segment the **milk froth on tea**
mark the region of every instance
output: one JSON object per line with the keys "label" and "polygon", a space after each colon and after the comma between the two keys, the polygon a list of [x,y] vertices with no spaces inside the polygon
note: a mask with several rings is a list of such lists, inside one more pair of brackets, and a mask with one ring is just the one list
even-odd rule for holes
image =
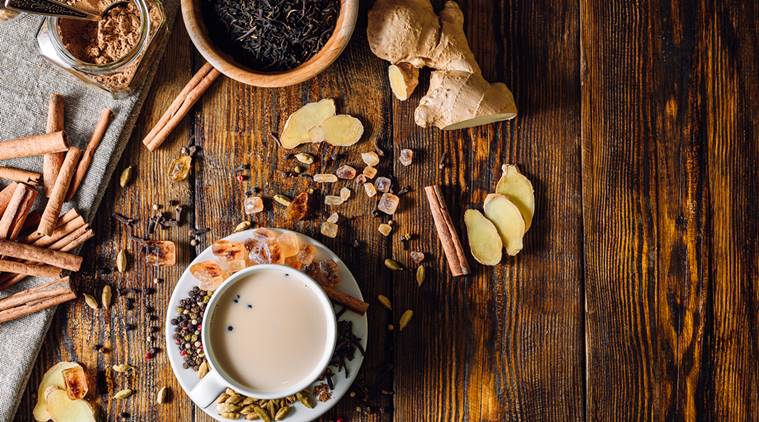
{"label": "milk froth on tea", "polygon": [[313,287],[305,283],[299,274],[284,270],[269,269],[251,273],[222,292],[208,327],[212,341],[212,352],[219,367],[230,377],[249,389],[267,393],[272,393],[285,390],[309,376],[319,364],[326,346],[327,320],[321,303]]}

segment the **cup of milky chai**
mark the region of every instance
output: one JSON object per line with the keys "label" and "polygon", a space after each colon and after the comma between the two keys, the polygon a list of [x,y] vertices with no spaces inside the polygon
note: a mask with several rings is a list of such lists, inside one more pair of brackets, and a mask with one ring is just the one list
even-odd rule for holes
{"label": "cup of milky chai", "polygon": [[277,399],[297,393],[312,384],[325,369],[334,351],[337,333],[336,318],[330,301],[317,283],[306,274],[283,265],[263,264],[246,268],[232,275],[217,289],[208,303],[202,322],[202,340],[205,355],[211,369],[190,392],[190,396],[200,407],[207,407],[227,387],[255,399]]}

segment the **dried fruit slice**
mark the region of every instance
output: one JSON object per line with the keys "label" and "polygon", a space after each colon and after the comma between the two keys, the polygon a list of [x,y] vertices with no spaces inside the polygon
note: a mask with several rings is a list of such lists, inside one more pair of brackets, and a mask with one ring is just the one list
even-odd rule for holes
{"label": "dried fruit slice", "polygon": [[88,391],[88,386],[86,374],[81,366],[77,365],[77,366],[66,369],[62,373],[64,380],[65,387],[68,397],[72,400],[84,399]]}
{"label": "dried fruit slice", "polygon": [[485,265],[497,265],[501,260],[503,244],[496,228],[494,224],[489,220],[478,210],[470,209],[465,211],[464,218],[471,254],[477,261]]}
{"label": "dried fruit slice", "polygon": [[95,422],[95,410],[86,400],[73,400],[69,398],[66,391],[54,386],[46,388],[44,393],[50,418],[57,422]]}
{"label": "dried fruit slice", "polygon": [[302,107],[290,115],[287,120],[280,136],[280,141],[283,147],[288,149],[293,148],[303,143],[310,142],[309,131],[314,127],[318,126],[328,118],[336,114],[335,104],[333,99],[324,99],[317,102],[307,104]]}
{"label": "dried fruit slice", "polygon": [[533,187],[529,179],[519,172],[517,166],[503,164],[502,169],[503,173],[496,186],[496,193],[506,196],[512,202],[516,205],[523,217],[526,231],[530,228],[534,213],[535,203]]}
{"label": "dried fruit slice", "polygon": [[38,388],[37,395],[37,402],[33,410],[33,415],[36,421],[47,421],[52,418],[47,410],[47,404],[45,396],[45,391],[50,387],[65,388],[65,383],[63,375],[64,370],[80,366],[78,363],[74,362],[63,361],[58,363],[47,370],[43,376]]}
{"label": "dried fruit slice", "polygon": [[204,261],[191,265],[190,270],[191,274],[199,281],[199,288],[206,291],[214,291],[226,279],[228,275],[218,263],[211,261]]}
{"label": "dried fruit slice", "polygon": [[523,238],[525,231],[525,223],[519,210],[516,205],[509,200],[506,196],[498,194],[488,194],[484,203],[484,210],[487,217],[495,226],[506,250],[508,255],[513,256],[523,249]]}
{"label": "dried fruit slice", "polygon": [[316,134],[311,138],[312,142],[320,142],[319,138],[321,138],[330,144],[336,146],[349,146],[358,142],[363,134],[364,128],[360,120],[352,116],[345,114],[340,114],[328,118],[320,124],[320,130],[315,130]]}
{"label": "dried fruit slice", "polygon": [[244,244],[239,242],[232,242],[224,239],[215,241],[212,245],[212,253],[220,259],[226,271],[231,273],[239,271],[247,267],[248,265],[246,258],[246,250]]}

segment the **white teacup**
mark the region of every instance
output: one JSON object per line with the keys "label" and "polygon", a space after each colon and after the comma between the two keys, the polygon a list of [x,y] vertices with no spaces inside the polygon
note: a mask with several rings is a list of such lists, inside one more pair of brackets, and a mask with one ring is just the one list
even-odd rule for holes
{"label": "white teacup", "polygon": [[[202,323],[202,339],[205,356],[210,366],[210,371],[190,392],[191,399],[201,407],[209,406],[227,387],[244,395],[258,399],[278,399],[297,393],[312,384],[326,368],[334,351],[337,334],[336,318],[331,304],[325,293],[313,279],[304,273],[287,266],[272,264],[264,264],[250,267],[237,272],[224,281],[212,296],[206,307]],[[257,363],[230,362],[230,352],[224,349],[231,343],[245,342],[260,335],[279,335],[268,329],[266,333],[250,328],[251,321],[259,321],[263,318],[280,325],[297,322],[293,316],[293,322],[278,314],[282,308],[271,309],[277,298],[283,298],[281,288],[269,281],[271,277],[288,277],[280,279],[293,293],[293,304],[298,297],[305,306],[298,309],[302,314],[297,316],[303,320],[303,307],[319,314],[313,316],[316,326],[323,327],[323,333],[304,332],[305,336],[323,338],[323,349],[316,351],[318,359],[310,357],[304,364],[302,376],[289,380],[279,388],[259,388],[240,379],[260,369],[269,372],[281,369],[292,371],[292,367],[278,368],[270,366],[249,366]],[[255,354],[262,363],[266,359],[259,356],[271,355],[274,359],[281,358],[282,350],[273,354],[257,349],[251,349],[251,356]],[[225,324],[233,319],[243,328],[228,326],[228,333],[219,333],[219,324]],[[250,284],[243,286],[243,282],[256,283],[256,276],[262,277],[259,290],[241,290],[245,287],[250,288]],[[291,344],[294,338],[285,336],[297,336],[299,332],[283,332],[283,343]],[[255,344],[254,348],[271,347],[266,344]],[[244,298],[235,292],[248,292]],[[258,314],[245,314],[258,310]],[[287,347],[278,343],[276,347]],[[253,291],[257,297],[251,297]],[[241,337],[223,337],[228,335]],[[266,317],[271,311],[271,318]]]}

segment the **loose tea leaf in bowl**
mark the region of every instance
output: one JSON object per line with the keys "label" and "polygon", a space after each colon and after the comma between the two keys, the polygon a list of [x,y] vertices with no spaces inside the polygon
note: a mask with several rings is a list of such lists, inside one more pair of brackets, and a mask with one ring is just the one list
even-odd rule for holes
{"label": "loose tea leaf in bowl", "polygon": [[241,64],[255,70],[274,72],[290,70],[309,60],[324,46],[333,33],[340,10],[340,0],[202,0],[203,15],[211,38],[224,51]]}

